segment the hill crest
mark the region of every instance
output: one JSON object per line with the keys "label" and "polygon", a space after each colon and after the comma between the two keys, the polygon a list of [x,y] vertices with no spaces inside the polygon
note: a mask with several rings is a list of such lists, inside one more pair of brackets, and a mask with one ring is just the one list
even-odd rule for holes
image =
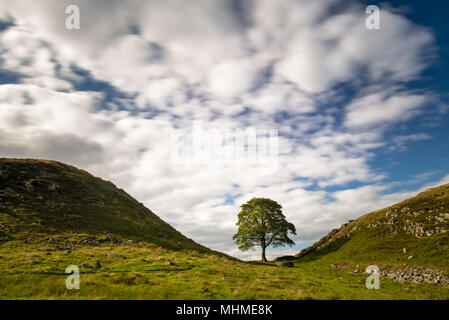
{"label": "hill crest", "polygon": [[209,250],[183,235],[161,219],[154,213],[123,190],[118,188],[111,182],[96,177],[85,171],[57,161],[28,159],[11,159],[1,158],[0,165],[0,237],[5,237],[14,232],[53,233],[79,233],[120,236],[125,239],[151,242],[161,246],[175,249],[184,248],[200,250]]}
{"label": "hill crest", "polygon": [[449,273],[449,267],[447,263],[449,256],[449,184],[425,190],[411,198],[388,207],[362,216],[356,220],[352,220],[344,224],[340,228],[332,230],[325,236],[311,246],[302,250],[292,258],[303,260],[310,260],[321,258],[336,262],[343,262],[355,265],[364,264],[376,264],[397,267],[406,267],[419,266],[434,267]]}

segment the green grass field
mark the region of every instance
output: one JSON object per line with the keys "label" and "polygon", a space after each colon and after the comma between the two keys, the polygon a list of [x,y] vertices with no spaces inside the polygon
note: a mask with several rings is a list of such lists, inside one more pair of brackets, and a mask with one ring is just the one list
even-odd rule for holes
{"label": "green grass field", "polygon": [[[333,271],[329,261],[336,262],[331,256],[296,261],[293,268],[279,267],[272,263],[244,262],[218,255],[190,250],[170,250],[147,243],[91,246],[87,245],[79,245],[71,252],[49,249],[48,241],[34,240],[29,243],[13,240],[0,245],[0,299],[7,299],[449,299],[449,286],[426,284],[400,283],[381,277],[380,290],[368,290],[365,286],[365,280],[368,275],[363,273],[354,273],[354,261],[347,261],[352,264],[344,269]],[[65,285],[66,277],[65,270],[68,265],[80,265],[88,263],[90,267],[80,269],[80,290],[68,290]],[[125,259],[112,258],[106,255],[112,252],[123,255]],[[64,234],[65,239],[77,239],[83,235]],[[97,270],[91,268],[98,260],[102,266]],[[168,265],[166,261],[172,261],[174,265]]]}

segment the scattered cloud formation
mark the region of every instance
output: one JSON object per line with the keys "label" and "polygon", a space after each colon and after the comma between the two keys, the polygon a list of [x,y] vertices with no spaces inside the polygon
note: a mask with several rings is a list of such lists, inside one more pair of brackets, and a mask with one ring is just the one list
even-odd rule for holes
{"label": "scattered cloud formation", "polygon": [[[0,156],[48,158],[74,164],[119,185],[187,236],[209,247],[243,258],[253,258],[253,253],[240,253],[232,243],[239,206],[254,196],[267,196],[282,204],[286,216],[298,229],[297,243],[310,243],[346,220],[413,195],[417,190],[407,191],[393,190],[386,171],[372,164],[379,150],[405,150],[407,143],[433,138],[426,131],[410,133],[392,130],[422,114],[433,114],[438,97],[435,93],[408,87],[432,61],[436,44],[431,31],[415,24],[392,10],[383,9],[381,30],[371,31],[365,28],[365,9],[355,1],[343,8],[334,1],[301,0],[221,1],[216,0],[198,1],[175,0],[159,1],[77,0],[81,13],[81,30],[65,29],[65,8],[71,1],[44,0],[37,2],[0,0]],[[169,159],[174,137],[181,130],[192,128],[192,121],[201,121],[203,128],[220,130],[245,128],[279,129],[279,169],[275,175],[261,175],[258,167],[247,164],[231,167],[214,167],[190,163],[174,165]],[[271,254],[290,252],[280,249]]]}
{"label": "scattered cloud formation", "polygon": [[422,107],[431,100],[429,96],[416,94],[395,92],[391,93],[383,91],[379,93],[368,94],[351,102],[347,107],[347,109],[345,125],[350,128],[367,128],[375,126],[390,125],[400,121],[406,121],[424,111]]}

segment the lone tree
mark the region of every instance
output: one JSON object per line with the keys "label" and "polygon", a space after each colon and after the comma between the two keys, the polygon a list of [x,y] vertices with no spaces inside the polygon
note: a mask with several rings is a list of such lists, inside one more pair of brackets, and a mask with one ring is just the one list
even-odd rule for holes
{"label": "lone tree", "polygon": [[267,261],[265,251],[268,246],[278,247],[286,244],[290,246],[295,243],[287,236],[289,231],[296,236],[296,230],[293,224],[286,221],[285,217],[282,213],[282,207],[276,201],[266,198],[253,198],[241,206],[241,210],[238,216],[238,231],[233,237],[233,239],[242,251],[246,251],[256,246],[262,247],[262,261]]}

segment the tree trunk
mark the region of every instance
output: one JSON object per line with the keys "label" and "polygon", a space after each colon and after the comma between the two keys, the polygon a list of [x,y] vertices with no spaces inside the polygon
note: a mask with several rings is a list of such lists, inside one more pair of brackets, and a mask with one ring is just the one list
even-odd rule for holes
{"label": "tree trunk", "polygon": [[266,245],[265,236],[261,239],[262,256],[262,260],[263,262],[267,262],[267,260],[265,254]]}
{"label": "tree trunk", "polygon": [[263,262],[267,262],[266,256],[265,253],[265,246],[262,246],[262,260]]}

